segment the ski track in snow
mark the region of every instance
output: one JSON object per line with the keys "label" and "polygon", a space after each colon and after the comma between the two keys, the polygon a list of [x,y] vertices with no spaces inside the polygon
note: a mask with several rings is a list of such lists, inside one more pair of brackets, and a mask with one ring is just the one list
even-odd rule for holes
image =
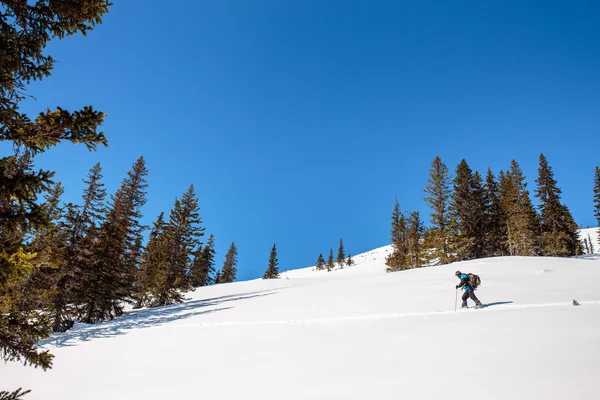
{"label": "ski track in snow", "polygon": [[[330,324],[370,320],[395,319],[409,317],[431,316],[436,315],[454,314],[474,312],[497,311],[512,309],[523,309],[549,307],[566,306],[574,307],[571,302],[559,302],[555,303],[527,304],[494,305],[478,309],[471,308],[467,310],[442,310],[426,312],[390,313],[374,314],[354,316],[305,319],[279,320],[247,321],[236,321],[177,325],[173,326],[158,326],[153,329],[190,328],[192,327],[201,328],[211,328],[241,326],[268,325],[323,324]],[[579,301],[580,305],[600,305],[600,299],[593,301]]]}

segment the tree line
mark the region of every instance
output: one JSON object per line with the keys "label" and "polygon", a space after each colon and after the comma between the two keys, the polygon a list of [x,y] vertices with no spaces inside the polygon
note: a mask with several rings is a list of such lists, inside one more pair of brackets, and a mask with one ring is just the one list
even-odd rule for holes
{"label": "tree line", "polygon": [[[489,167],[484,179],[478,171],[473,172],[464,158],[457,166],[453,178],[439,156],[432,161],[424,199],[430,208],[430,226],[426,228],[417,211],[407,213],[402,211],[397,199],[391,217],[391,239],[393,251],[386,259],[387,270],[391,272],[428,265],[436,265],[479,258],[499,256],[541,256],[564,257],[579,255],[584,248],[588,253],[593,252],[593,243],[589,237],[582,242],[579,237],[579,229],[568,207],[561,200],[562,193],[545,156],[540,153],[538,173],[534,195],[538,200],[537,208],[533,205],[524,175],[517,161],[513,159],[508,169],[499,171],[497,177]],[[596,166],[594,178],[594,213],[600,227],[600,169]]]}

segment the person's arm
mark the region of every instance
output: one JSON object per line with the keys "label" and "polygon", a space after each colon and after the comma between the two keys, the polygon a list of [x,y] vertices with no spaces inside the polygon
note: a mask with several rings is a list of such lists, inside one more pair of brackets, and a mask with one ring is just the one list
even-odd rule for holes
{"label": "person's arm", "polygon": [[468,282],[468,278],[464,278],[460,281],[459,285],[456,286],[456,288],[460,288],[466,286]]}

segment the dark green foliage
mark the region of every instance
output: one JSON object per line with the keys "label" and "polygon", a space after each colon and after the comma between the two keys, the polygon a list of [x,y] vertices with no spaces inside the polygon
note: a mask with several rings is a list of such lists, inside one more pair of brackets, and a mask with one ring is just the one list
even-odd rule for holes
{"label": "dark green foliage", "polygon": [[334,250],[330,249],[329,256],[326,264],[326,268],[329,273],[333,268],[334,270],[334,264],[333,251]]}
{"label": "dark green foliage", "polygon": [[453,261],[451,245],[451,236],[452,222],[450,218],[449,206],[452,193],[450,187],[450,177],[446,165],[437,156],[432,163],[427,186],[424,191],[429,195],[424,200],[428,203],[431,209],[430,217],[432,225],[428,233],[428,240],[424,243],[428,250],[428,256],[436,265],[449,263]]}
{"label": "dark green foliage", "polygon": [[[595,168],[594,181],[593,191],[594,195],[593,199],[594,205],[594,215],[597,220],[597,226],[600,226],[600,167],[596,166]],[[598,244],[600,244],[600,227],[598,230]]]}
{"label": "dark green foliage", "polygon": [[500,201],[503,212],[506,217],[506,233],[508,254],[512,256],[518,255],[525,256],[533,256],[538,254],[538,245],[537,241],[538,231],[538,219],[530,199],[525,178],[517,162],[512,160],[510,170],[501,175],[500,188]]}
{"label": "dark green foliage", "polygon": [[262,279],[275,279],[279,278],[278,263],[276,245],[275,243],[272,248],[270,253],[268,267],[263,276]]}
{"label": "dark green foliage", "polygon": [[453,244],[457,260],[460,261],[483,257],[485,248],[483,225],[485,220],[484,205],[484,192],[480,175],[476,172],[474,175],[464,158],[457,166],[452,198],[450,209],[450,213],[453,223]]}
{"label": "dark green foliage", "polygon": [[407,244],[406,246],[407,250],[407,259],[408,265],[412,268],[417,268],[422,266],[425,262],[422,247],[422,241],[424,233],[424,226],[418,211],[412,211],[409,215],[407,223],[407,232],[406,236]]}
{"label": "dark green foliage", "polygon": [[423,223],[420,219],[419,212],[414,211],[410,213],[408,218],[404,215],[400,208],[398,201],[396,201],[392,215],[391,239],[392,245],[392,253],[386,257],[387,272],[397,271],[419,267],[425,262],[423,255],[422,244],[422,239],[424,231]]}
{"label": "dark green foliage", "polygon": [[221,272],[219,278],[219,283],[231,283],[236,279],[237,271],[236,267],[237,263],[238,251],[234,241],[226,254],[225,261],[222,267]]}
{"label": "dark green foliage", "polygon": [[221,281],[221,271],[217,271],[215,275],[214,285],[215,284],[223,283]]}
{"label": "dark green foliage", "polygon": [[592,241],[590,236],[588,233],[588,239],[587,237],[589,249],[588,252],[588,254],[593,254],[594,252],[594,248],[593,241]]}
{"label": "dark green foliage", "polygon": [[214,257],[214,248],[208,248],[206,255],[208,264],[202,265],[202,257],[204,252],[200,252],[200,238],[203,234],[204,228],[200,226],[201,220],[199,214],[198,202],[192,185],[188,191],[184,193],[181,199],[176,199],[167,224],[159,220],[155,225],[156,233],[156,238],[152,243],[152,248],[146,252],[147,260],[142,266],[142,270],[152,270],[157,271],[149,281],[148,291],[150,295],[149,306],[162,306],[184,301],[181,292],[192,288],[191,275],[196,261],[198,270],[197,279],[202,279],[200,268],[210,268],[211,252]]}
{"label": "dark green foliage", "polygon": [[407,234],[406,219],[399,206],[398,200],[397,199],[392,214],[391,231],[392,253],[386,257],[387,272],[399,271],[408,268],[407,255],[408,251],[407,246]]}
{"label": "dark green foliage", "polygon": [[216,253],[215,248],[215,242],[214,235],[211,234],[207,243],[199,254],[196,255],[190,271],[191,275],[191,286],[194,288],[213,284],[215,271],[214,265],[215,263],[214,258]]}
{"label": "dark green foliage", "polygon": [[340,268],[344,268],[343,267],[345,260],[345,252],[344,248],[343,241],[344,240],[340,239],[336,262]]}
{"label": "dark green foliage", "polygon": [[349,254],[346,261],[346,266],[350,266],[354,265],[354,261],[352,260],[352,256]]}
{"label": "dark green foliage", "polygon": [[142,234],[145,228],[139,223],[142,217],[141,208],[146,202],[146,177],[148,172],[142,156],[136,162],[116,193],[111,198],[106,218],[99,230],[98,241],[93,257],[95,261],[82,283],[86,290],[83,296],[80,318],[85,323],[95,323],[114,318],[121,315],[123,311],[123,302],[128,302],[132,299],[134,283],[141,256]]}
{"label": "dark green foliage", "polygon": [[[34,171],[34,156],[45,151],[61,142],[83,143],[89,150],[95,150],[98,145],[106,145],[107,141],[102,132],[97,132],[97,127],[103,122],[104,114],[89,107],[73,112],[59,108],[42,112],[33,120],[19,110],[20,102],[26,98],[25,86],[33,80],[40,80],[50,75],[54,65],[52,57],[43,53],[51,39],[91,30],[108,10],[109,4],[104,0],[96,0],[61,2],[1,0],[0,35],[0,141],[10,141],[15,153],[0,159],[0,356],[3,361],[20,361],[44,368],[51,367],[51,356],[47,351],[37,352],[37,342],[51,334],[51,319],[46,315],[35,315],[39,311],[28,310],[15,302],[15,288],[20,286],[43,268],[53,267],[53,260],[43,260],[42,255],[50,256],[52,252],[31,253],[28,247],[28,239],[34,231],[41,231],[51,223],[51,217],[38,197],[52,188],[53,171]],[[40,292],[36,290],[29,294],[26,304],[42,303],[43,299],[34,299]]]}
{"label": "dark green foliage", "polygon": [[31,392],[30,390],[23,391],[22,388],[20,388],[13,392],[0,391],[0,400],[18,400],[22,399],[22,396]]}
{"label": "dark green foliage", "polygon": [[322,270],[326,267],[324,267],[325,264],[325,260],[322,254],[323,253],[320,253],[317,260],[316,267],[317,270]]}
{"label": "dark green foliage", "polygon": [[539,208],[540,212],[539,216],[541,236],[540,241],[541,254],[548,256],[568,256],[575,255],[579,243],[578,232],[578,228],[574,221],[572,216],[567,207],[560,202],[561,191],[558,187],[552,170],[543,154],[540,154],[538,172],[537,187],[535,195],[539,200]]}
{"label": "dark green foliage", "polygon": [[505,245],[507,243],[506,230],[506,217],[503,209],[500,203],[500,193],[498,184],[490,168],[488,168],[482,196],[484,215],[484,220],[482,228],[483,232],[483,256],[487,257],[507,255],[508,251]]}

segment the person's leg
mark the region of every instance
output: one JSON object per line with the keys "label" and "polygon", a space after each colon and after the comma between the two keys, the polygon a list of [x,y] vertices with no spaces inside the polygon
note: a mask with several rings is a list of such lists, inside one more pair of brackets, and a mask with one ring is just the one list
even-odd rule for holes
{"label": "person's leg", "polygon": [[469,297],[468,291],[465,291],[462,296],[462,304],[461,308],[467,308],[467,300]]}
{"label": "person's leg", "polygon": [[477,306],[481,306],[481,303],[474,293],[474,292],[471,288],[464,294],[468,294],[469,297],[475,302]]}

